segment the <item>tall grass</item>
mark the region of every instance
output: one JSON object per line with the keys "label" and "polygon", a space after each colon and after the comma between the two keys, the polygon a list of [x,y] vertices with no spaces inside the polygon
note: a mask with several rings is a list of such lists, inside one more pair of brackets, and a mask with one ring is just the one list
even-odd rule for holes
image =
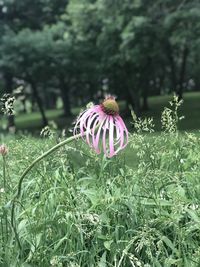
{"label": "tall grass", "polygon": [[176,126],[179,122],[178,111],[179,102],[171,102],[171,109],[165,109],[162,116],[163,132],[158,135],[153,134],[153,123],[152,119],[140,120],[133,116],[135,131],[131,136],[129,149],[134,162],[126,165],[126,152],[112,159],[107,159],[103,156],[94,155],[80,140],[71,148],[66,146],[39,163],[27,176],[23,182],[21,196],[16,204],[14,223],[17,235],[11,225],[11,200],[16,192],[20,175],[36,156],[45,151],[57,142],[55,137],[50,139],[34,139],[29,137],[8,141],[9,152],[4,163],[6,182],[3,186],[3,171],[1,175],[0,208],[0,267],[47,267],[51,266],[60,267],[111,267],[127,267],[131,266],[140,267],[200,267],[200,181],[199,177],[200,165],[200,136],[189,133],[179,133]]}

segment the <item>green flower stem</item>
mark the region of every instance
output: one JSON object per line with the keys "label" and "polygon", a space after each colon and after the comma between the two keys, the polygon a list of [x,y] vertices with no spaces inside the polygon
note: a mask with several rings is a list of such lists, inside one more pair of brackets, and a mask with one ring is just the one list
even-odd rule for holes
{"label": "green flower stem", "polygon": [[21,249],[21,246],[19,238],[15,225],[14,221],[15,209],[15,204],[18,198],[20,197],[21,193],[22,184],[24,179],[31,169],[39,162],[52,153],[61,147],[71,142],[77,138],[81,137],[81,134],[78,134],[71,137],[70,137],[54,146],[50,149],[34,160],[33,161],[24,171],[21,176],[19,180],[16,193],[12,200],[11,215],[11,225],[13,229],[16,239],[20,249]]}
{"label": "green flower stem", "polygon": [[[5,245],[8,240],[8,221],[7,212],[4,208],[3,210],[3,218],[1,218],[1,223],[2,233],[3,243],[5,243]],[[5,194],[5,200],[7,203],[7,190],[6,173],[6,155],[2,155],[3,163],[3,187]],[[3,251],[5,254],[6,248],[6,246],[3,246]],[[5,230],[3,224],[3,223],[3,219],[5,222]]]}
{"label": "green flower stem", "polygon": [[81,134],[77,134],[79,135],[72,136],[54,146],[50,149],[34,160],[24,171],[21,176],[19,180],[17,192],[15,198],[19,198],[19,197],[21,193],[21,189],[22,183],[25,177],[29,172],[35,165],[37,163],[55,151],[59,148],[71,142],[77,138],[81,137]]}
{"label": "green flower stem", "polygon": [[6,160],[4,155],[3,157],[3,185],[5,191],[6,189]]}

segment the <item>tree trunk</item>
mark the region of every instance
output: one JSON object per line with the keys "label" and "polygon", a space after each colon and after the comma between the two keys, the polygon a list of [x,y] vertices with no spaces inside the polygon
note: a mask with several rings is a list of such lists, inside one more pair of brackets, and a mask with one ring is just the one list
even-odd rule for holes
{"label": "tree trunk", "polygon": [[48,125],[48,121],[46,116],[45,113],[43,106],[43,104],[38,92],[36,85],[32,79],[29,79],[29,83],[30,82],[33,94],[38,106],[42,119],[42,125],[44,126]]}
{"label": "tree trunk", "polygon": [[136,90],[128,88],[128,92],[132,103],[133,103],[133,108],[136,115],[139,116],[140,114],[141,109],[140,106],[140,99],[139,94]]}
{"label": "tree trunk", "polygon": [[140,114],[140,98],[138,90],[135,87],[134,89],[135,83],[135,82],[132,76],[133,76],[133,71],[132,67],[130,63],[126,63],[123,69],[127,87],[127,95],[126,93],[127,100],[127,104],[131,104],[131,105],[133,108],[136,115],[139,116]]}
{"label": "tree trunk", "polygon": [[[148,71],[144,71],[145,77],[143,79],[143,83],[141,79],[140,83],[143,88],[142,91],[142,109],[143,111],[147,111],[149,108],[148,103],[149,87],[150,86],[149,83],[148,75]],[[148,62],[147,66],[150,65],[150,60],[148,60]]]}
{"label": "tree trunk", "polygon": [[70,116],[71,114],[70,104],[69,93],[69,89],[64,79],[64,77],[60,76],[59,80],[60,86],[61,95],[63,102],[64,115],[66,116]]}
{"label": "tree trunk", "polygon": [[184,50],[183,48],[182,61],[180,72],[180,75],[178,87],[177,94],[180,101],[183,97],[183,85],[185,77],[186,69],[186,65],[187,59],[189,52],[188,48],[185,44]]}
{"label": "tree trunk", "polygon": [[57,96],[56,93],[52,92],[50,92],[49,92],[47,97],[46,95],[46,101],[45,105],[47,109],[55,109],[56,107]]}
{"label": "tree trunk", "polygon": [[162,76],[161,74],[159,78],[159,83],[157,87],[158,89],[158,94],[161,95],[161,91],[163,88],[165,77],[165,75],[164,72]]}
{"label": "tree trunk", "polygon": [[31,96],[31,112],[35,112],[36,110],[36,102],[34,96]]}
{"label": "tree trunk", "polygon": [[170,75],[171,73],[171,81],[172,91],[176,91],[177,87],[177,83],[176,70],[176,65],[174,60],[172,48],[169,42],[167,42],[166,47],[168,57],[170,65],[171,70]]}
{"label": "tree trunk", "polygon": [[143,91],[142,98],[143,103],[142,101],[142,110],[145,111],[149,110],[148,99],[148,92],[147,88],[146,91],[144,87]]}
{"label": "tree trunk", "polygon": [[[5,85],[6,93],[8,94],[12,94],[13,86],[12,74],[8,73],[5,73],[4,77],[5,81]],[[8,130],[14,129],[15,132],[15,119],[14,114],[10,114],[12,115],[8,115],[8,124],[7,126]]]}
{"label": "tree trunk", "polygon": [[24,99],[22,100],[23,108],[22,112],[25,114],[27,113],[26,103],[26,99]]}

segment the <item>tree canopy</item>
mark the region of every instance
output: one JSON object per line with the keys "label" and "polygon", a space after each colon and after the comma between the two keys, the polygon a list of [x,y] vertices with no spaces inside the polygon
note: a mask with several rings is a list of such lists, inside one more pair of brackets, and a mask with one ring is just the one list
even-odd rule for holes
{"label": "tree canopy", "polygon": [[64,115],[68,117],[71,113],[71,105],[83,104],[101,97],[107,90],[132,105],[138,114],[144,109],[148,108],[148,96],[176,91],[181,99],[185,90],[193,89],[198,90],[200,83],[199,77],[200,23],[200,3],[196,0],[165,0],[126,0],[122,1],[104,0],[48,0],[26,1],[20,0],[16,1],[2,0],[0,4],[0,71],[3,81],[1,90],[10,93],[15,86],[15,81],[21,81],[31,87],[32,97],[37,103],[43,117],[43,121],[46,125],[45,108],[48,108],[48,94],[54,99],[62,97]]}

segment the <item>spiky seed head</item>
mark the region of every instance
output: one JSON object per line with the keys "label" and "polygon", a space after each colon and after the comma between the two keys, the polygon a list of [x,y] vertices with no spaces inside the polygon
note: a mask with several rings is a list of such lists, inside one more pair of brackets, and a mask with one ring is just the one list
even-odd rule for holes
{"label": "spiky seed head", "polygon": [[110,97],[106,98],[102,103],[101,106],[103,111],[108,115],[115,115],[119,113],[119,108],[118,104],[115,99],[114,97]]}

